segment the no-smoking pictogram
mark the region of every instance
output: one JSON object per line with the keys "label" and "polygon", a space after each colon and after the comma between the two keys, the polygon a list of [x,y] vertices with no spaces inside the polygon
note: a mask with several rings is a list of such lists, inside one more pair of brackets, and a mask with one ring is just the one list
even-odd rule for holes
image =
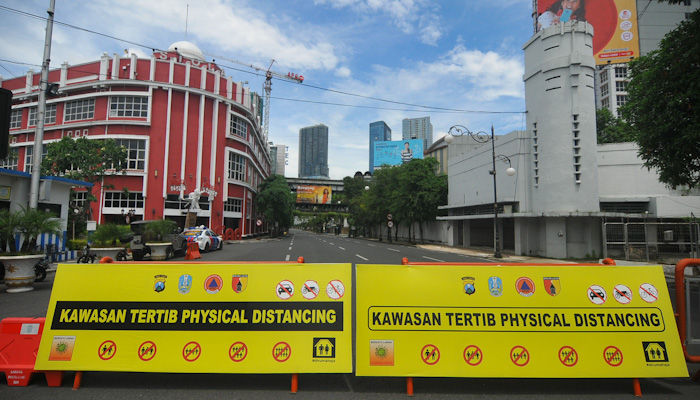
{"label": "no-smoking pictogram", "polygon": [[247,355],[248,349],[246,344],[242,342],[236,342],[232,344],[229,350],[229,356],[233,362],[240,362],[245,359]]}
{"label": "no-smoking pictogram", "polygon": [[429,365],[436,365],[440,358],[440,352],[436,345],[428,344],[423,347],[421,351],[421,358],[423,362]]}
{"label": "no-smoking pictogram", "polygon": [[291,356],[291,347],[288,343],[284,342],[279,342],[273,346],[273,353],[272,353],[274,360],[280,362],[284,362],[288,360]]}
{"label": "no-smoking pictogram", "polygon": [[115,342],[111,340],[107,340],[100,345],[98,349],[98,354],[99,358],[106,361],[114,357],[116,353],[117,347]]}
{"label": "no-smoking pictogram", "polygon": [[527,349],[522,346],[516,346],[511,349],[510,356],[511,361],[517,366],[524,366],[528,364],[530,359],[529,353]]}
{"label": "no-smoking pictogram", "polygon": [[328,296],[332,299],[337,299],[341,298],[344,294],[345,288],[343,283],[339,280],[333,280],[328,283],[326,292]]}
{"label": "no-smoking pictogram", "polygon": [[143,361],[149,361],[151,360],[156,356],[157,348],[155,343],[151,341],[146,341],[139,346],[138,353],[138,357]]}
{"label": "no-smoking pictogram", "polygon": [[623,356],[621,350],[614,346],[609,346],[604,349],[603,357],[604,355],[605,362],[611,366],[616,367],[622,364],[623,360]]}
{"label": "no-smoking pictogram", "polygon": [[185,361],[191,362],[195,361],[200,357],[202,350],[201,345],[198,343],[193,341],[186,344],[183,348],[182,354]]}
{"label": "no-smoking pictogram", "polygon": [[467,364],[472,366],[476,366],[480,364],[483,360],[483,354],[482,350],[478,347],[474,345],[470,345],[465,348],[464,353],[464,358]]}
{"label": "no-smoking pictogram", "polygon": [[560,361],[563,365],[568,367],[572,367],[576,365],[578,361],[578,354],[574,348],[570,346],[564,346],[559,350],[559,354],[558,356]]}

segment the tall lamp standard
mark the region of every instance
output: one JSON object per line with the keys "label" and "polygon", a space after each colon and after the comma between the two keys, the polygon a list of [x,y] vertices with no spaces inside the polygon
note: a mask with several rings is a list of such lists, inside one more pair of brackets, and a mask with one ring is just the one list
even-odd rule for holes
{"label": "tall lamp standard", "polygon": [[[500,247],[500,242],[498,224],[498,210],[497,191],[496,168],[496,159],[508,164],[506,171],[507,176],[515,176],[516,170],[511,165],[511,161],[506,155],[495,155],[494,127],[492,126],[490,137],[486,132],[481,132],[473,133],[467,128],[461,125],[455,125],[449,128],[448,134],[444,140],[449,146],[454,140],[453,130],[457,133],[457,136],[462,136],[466,133],[475,141],[479,143],[484,143],[491,142],[492,152],[492,168],[489,172],[493,177],[493,183],[494,201],[493,205],[494,211],[494,231],[495,239],[494,248],[494,258],[502,258]],[[484,133],[484,135],[479,134]]]}

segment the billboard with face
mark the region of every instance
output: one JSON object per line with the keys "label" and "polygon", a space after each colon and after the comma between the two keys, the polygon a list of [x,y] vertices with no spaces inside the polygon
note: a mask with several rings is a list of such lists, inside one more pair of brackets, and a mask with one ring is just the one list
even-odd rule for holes
{"label": "billboard with face", "polygon": [[538,30],[564,22],[585,21],[594,26],[593,49],[593,54],[597,64],[620,63],[629,62],[631,58],[640,56],[636,4],[636,0],[538,0]]}
{"label": "billboard with face", "polygon": [[409,162],[413,159],[423,159],[423,140],[419,139],[410,139],[412,140],[394,141],[379,141],[374,143],[374,167],[377,168],[386,165],[394,166]]}
{"label": "billboard with face", "polygon": [[297,203],[318,204],[330,204],[332,199],[332,191],[330,186],[318,186],[299,185],[297,188]]}

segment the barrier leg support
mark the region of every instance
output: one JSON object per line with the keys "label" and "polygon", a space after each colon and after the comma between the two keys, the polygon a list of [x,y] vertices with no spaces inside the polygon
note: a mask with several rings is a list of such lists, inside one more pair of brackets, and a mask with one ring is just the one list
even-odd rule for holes
{"label": "barrier leg support", "polygon": [[642,397],[641,389],[639,379],[637,378],[633,378],[633,385],[634,395],[637,397]]}
{"label": "barrier leg support", "polygon": [[74,379],[73,390],[76,390],[80,388],[82,377],[83,372],[81,371],[76,371],[75,377]]}
{"label": "barrier leg support", "polygon": [[297,394],[298,392],[298,375],[297,373],[293,373],[292,375],[291,388],[291,393],[293,394]]}
{"label": "barrier leg support", "polygon": [[407,378],[406,384],[407,382],[407,395],[409,396],[413,396],[414,392],[413,379],[413,377],[407,377],[406,380]]}

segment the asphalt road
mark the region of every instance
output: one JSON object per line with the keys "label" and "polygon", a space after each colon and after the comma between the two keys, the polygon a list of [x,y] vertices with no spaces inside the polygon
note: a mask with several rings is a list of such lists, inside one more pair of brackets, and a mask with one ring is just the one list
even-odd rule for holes
{"label": "asphalt road", "polygon": [[[193,398],[274,399],[290,396],[291,378],[289,374],[187,374],[88,372],[83,374],[81,388],[72,391],[74,372],[65,375],[62,387],[48,387],[43,374],[36,374],[28,387],[9,387],[0,382],[0,399],[89,399],[140,398],[189,399]],[[424,250],[416,247],[330,235],[321,235],[293,230],[287,237],[276,239],[250,240],[224,246],[224,250],[203,254],[201,261],[291,261],[303,256],[307,263],[399,264],[404,256],[411,261],[460,262],[490,262],[461,254]],[[550,399],[554,398],[593,399],[620,397],[633,398],[632,379],[580,379],[414,378],[415,397],[430,399],[457,398],[492,399]],[[301,374],[296,397],[307,399],[397,399],[406,397],[406,378],[357,377],[352,374]],[[46,281],[35,284],[35,290],[28,293],[10,294],[0,291],[0,319],[8,317],[42,317],[46,315],[54,274],[50,273]],[[700,382],[693,382],[688,378],[668,378],[664,379],[640,379],[643,398],[661,399],[700,398]],[[690,375],[699,370],[700,364],[688,364]],[[99,282],[99,265],[95,265],[96,278]],[[172,260],[187,262],[181,257]]]}

